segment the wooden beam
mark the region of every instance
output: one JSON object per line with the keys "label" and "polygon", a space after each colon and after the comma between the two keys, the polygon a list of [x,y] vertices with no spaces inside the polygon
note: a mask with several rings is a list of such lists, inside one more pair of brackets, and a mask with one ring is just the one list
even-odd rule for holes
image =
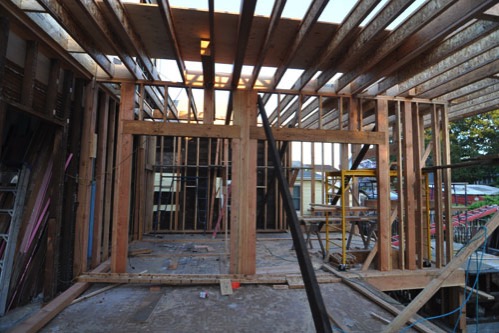
{"label": "wooden beam", "polygon": [[441,96],[442,99],[451,102],[456,99],[463,98],[473,93],[479,92],[483,89],[488,87],[499,83],[499,78],[487,77],[483,79],[469,84],[461,87],[445,94]]}
{"label": "wooden beam", "polygon": [[123,122],[123,134],[144,135],[175,136],[186,137],[224,138],[235,138],[239,137],[241,129],[240,126],[234,125],[228,126],[207,124],[183,123],[170,123],[148,122],[131,120]]}
{"label": "wooden beam", "polygon": [[110,77],[114,77],[114,66],[106,56],[100,51],[98,46],[87,35],[82,26],[78,24],[67,10],[58,1],[48,0],[39,0],[39,2],[52,16],[86,51],[95,61]]}
{"label": "wooden beam", "polygon": [[378,193],[378,232],[379,232],[377,245],[378,247],[378,266],[381,271],[386,271],[391,270],[392,266],[391,259],[391,224],[389,219],[390,215],[390,184],[389,165],[390,161],[389,157],[389,142],[388,101],[380,99],[377,102],[376,123],[377,131],[384,133],[385,137],[382,144],[377,145],[376,150]]}
{"label": "wooden beam", "polygon": [[399,314],[385,330],[384,332],[398,332],[409,319],[416,314],[416,313],[442,286],[445,281],[458,269],[459,269],[472,253],[478,249],[483,243],[496,229],[499,225],[499,214],[495,214],[491,220],[486,225],[480,229],[470,241],[448,264],[437,278],[433,279],[403,311]]}
{"label": "wooden beam", "polygon": [[253,88],[256,82],[267,53],[272,45],[271,42],[274,35],[277,30],[278,23],[287,0],[275,0],[273,8],[270,17],[269,24],[265,33],[265,37],[257,57],[249,83],[249,89]]}
{"label": "wooden beam", "polygon": [[[428,92],[437,89],[441,92],[441,86],[447,87],[447,83],[451,82],[463,76],[464,75],[471,74],[485,66],[491,70],[488,75],[491,75],[495,71],[491,68],[497,68],[499,61],[496,60],[499,58],[499,47],[495,47],[495,48],[468,59],[463,59],[464,67],[459,63],[455,63],[451,69],[442,72],[438,69],[433,68],[435,72],[426,77],[422,84],[416,85],[420,81],[414,80],[414,84],[403,86],[403,88],[411,88],[415,87],[415,95],[420,96],[427,96]],[[499,33],[498,33],[494,40],[499,40]],[[491,62],[493,64],[495,59],[495,66],[490,66]],[[499,41],[495,44],[499,46]],[[452,59],[458,59],[453,56]],[[431,94],[432,97],[437,95]],[[466,55],[471,52],[468,51]],[[465,84],[471,83],[470,81]],[[444,91],[448,92],[449,90]]]}
{"label": "wooden beam", "polygon": [[[340,63],[344,66],[350,66],[359,62],[363,55],[380,42],[381,37],[384,33],[384,29],[405,9],[410,5],[411,1],[403,0],[389,1],[361,31],[357,36],[357,30],[360,24],[375,7],[381,1],[363,1],[358,3],[349,16],[338,30],[339,36],[334,35],[333,40],[337,39],[334,44],[332,41],[327,48],[327,55],[323,58],[322,63],[331,63],[338,62],[338,65],[331,67],[320,74],[317,79],[316,86],[316,91],[324,86],[336,73]],[[356,37],[352,44],[345,50],[345,43],[350,42],[353,37]]]}
{"label": "wooden beam", "polygon": [[102,245],[102,239],[104,224],[104,212],[106,169],[107,146],[108,132],[109,98],[108,94],[102,92],[99,97],[97,129],[98,133],[97,149],[95,171],[95,187],[96,185],[95,195],[94,222],[92,250],[92,258],[91,265],[94,267],[101,263]]}
{"label": "wooden beam", "polygon": [[[361,144],[371,144],[375,145],[384,143],[385,134],[380,132],[368,132],[353,130],[328,130],[312,129],[290,128],[272,128],[272,133],[277,141],[291,141],[314,142],[344,143]],[[252,139],[262,140],[266,140],[263,128],[254,126],[250,128],[250,134]]]}
{"label": "wooden beam", "polygon": [[[387,46],[386,50],[390,49],[395,52],[387,57],[381,57],[380,62],[376,62],[378,51],[373,57],[373,61],[369,72],[358,77],[351,85],[351,93],[355,94],[361,92],[382,77],[395,71],[416,58],[423,52],[427,50],[449,33],[453,31],[467,22],[475,15],[491,6],[496,0],[486,0],[478,2],[471,0],[462,0],[458,1],[427,2],[421,9],[416,12],[406,21],[410,28],[415,28],[418,30],[413,31],[402,40],[397,40],[396,35],[400,28],[391,33],[385,40],[386,43],[390,41],[392,45],[383,44],[378,50],[382,50]],[[394,40],[390,39],[394,35]]]}
{"label": "wooden beam", "polygon": [[[21,323],[13,328],[9,333],[35,333],[39,331],[56,316],[69,305],[70,305],[72,301],[90,287],[90,282],[77,282],[72,286],[61,294],[55,299],[46,305],[37,312]],[[98,273],[106,272],[109,268],[109,263],[105,262],[91,272]]]}
{"label": "wooden beam", "polygon": [[278,67],[274,75],[273,88],[277,87],[278,84],[284,75],[289,66],[289,65],[297,53],[305,40],[308,36],[312,28],[322,13],[327,4],[328,4],[329,0],[318,0],[311,3],[303,19],[300,24],[295,38],[292,43],[288,48],[286,53],[286,57],[281,63]]}
{"label": "wooden beam", "polygon": [[237,89],[239,83],[245,54],[250,34],[253,19],[256,5],[256,0],[245,0],[241,2],[241,8],[239,17],[237,39],[237,44],[236,48],[232,73],[230,81],[231,83],[230,85],[232,90]]}
{"label": "wooden beam", "polygon": [[78,198],[78,203],[76,212],[75,233],[74,252],[73,273],[75,276],[87,270],[89,227],[91,193],[93,165],[94,158],[92,150],[92,145],[94,138],[96,118],[97,116],[97,107],[98,89],[94,80],[86,85],[82,135],[81,140],[79,173]]}
{"label": "wooden beam", "polygon": [[256,125],[257,101],[257,94],[253,91],[235,91],[234,96],[234,124],[240,126],[241,130],[238,138],[232,140],[232,167],[230,228],[231,232],[230,243],[230,273],[235,274],[255,274],[256,270],[256,172],[257,141],[250,138],[250,125]]}
{"label": "wooden beam", "polygon": [[416,200],[415,196],[416,184],[416,178],[414,166],[414,154],[412,113],[412,103],[408,101],[404,103],[404,108],[402,114],[403,138],[403,156],[402,165],[404,184],[403,192],[404,196],[404,203],[405,221],[398,221],[405,223],[404,231],[405,231],[405,265],[410,270],[416,270]]}
{"label": "wooden beam", "polygon": [[[465,28],[454,35],[445,40],[432,50],[422,55],[400,70],[378,83],[374,90],[370,90],[370,93],[377,95],[402,82],[410,80],[413,76],[420,75],[417,73],[427,72],[432,65],[447,58],[460,49],[470,49],[469,44],[475,41],[480,48],[486,44],[482,41],[495,33],[499,27],[499,22],[495,21],[478,20],[478,21]],[[391,92],[389,94],[397,95],[399,93]],[[396,91],[400,91],[400,87],[396,87]]]}
{"label": "wooden beam", "polygon": [[[445,261],[447,264],[451,261],[454,255],[454,228],[452,222],[452,191],[451,168],[442,170],[443,190],[443,205],[444,203],[443,211],[445,218]],[[445,165],[451,164],[450,129],[449,123],[448,110],[445,105],[441,108],[442,146],[442,164]]]}
{"label": "wooden beam", "polygon": [[423,128],[421,128],[422,118],[419,112],[419,104],[416,103],[411,115],[412,119],[413,151],[413,158],[415,177],[414,192],[416,224],[415,234],[416,240],[416,253],[418,260],[418,268],[423,268],[424,253],[425,253],[424,229],[423,227],[426,223],[426,216],[423,209],[425,203],[423,200],[423,194],[425,190],[423,183],[424,180],[422,172],[423,163],[421,156],[423,152],[424,142],[424,135]]}
{"label": "wooden beam", "polygon": [[31,34],[35,38],[48,47],[59,57],[72,66],[73,70],[80,76],[90,80],[92,76],[84,66],[83,66],[71,55],[48,34],[29,17],[12,1],[0,1],[0,9],[8,13],[11,17],[11,25],[14,29],[15,25],[20,25],[23,32]]}
{"label": "wooden beam", "polygon": [[107,260],[109,256],[110,227],[113,213],[112,205],[113,199],[112,193],[116,175],[114,168],[114,161],[115,151],[118,149],[115,145],[116,122],[117,104],[114,99],[110,101],[108,120],[108,134],[106,142],[107,142],[106,171],[104,204],[102,248],[102,260]]}
{"label": "wooden beam", "polygon": [[26,41],[26,54],[24,64],[24,74],[22,84],[21,98],[21,102],[25,107],[31,108],[33,104],[34,88],[35,80],[36,76],[38,53],[38,42],[34,41]]}
{"label": "wooden beam", "polygon": [[112,240],[111,263],[111,271],[114,273],[121,273],[126,272],[128,245],[128,239],[130,215],[131,176],[133,147],[133,138],[131,134],[127,134],[123,130],[124,121],[133,119],[134,115],[134,104],[135,84],[123,83],[121,87],[121,101],[119,113],[119,119],[116,144],[117,145],[115,170],[116,174],[114,188],[113,211],[113,225]]}
{"label": "wooden beam", "polygon": [[[444,265],[444,241],[443,216],[442,185],[442,170],[435,170],[434,175],[433,198],[435,205],[435,264],[438,269]],[[442,111],[434,104],[431,111],[431,122],[432,142],[433,146],[432,148],[433,166],[441,166],[441,126],[439,114]]]}

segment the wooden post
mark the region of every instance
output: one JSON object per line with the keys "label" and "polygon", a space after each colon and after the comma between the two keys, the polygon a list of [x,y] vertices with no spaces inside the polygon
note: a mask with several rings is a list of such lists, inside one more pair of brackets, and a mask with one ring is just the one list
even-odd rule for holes
{"label": "wooden post", "polygon": [[241,127],[240,138],[232,140],[232,154],[233,158],[232,173],[231,219],[230,256],[230,273],[237,274],[256,274],[256,190],[257,140],[250,140],[249,130],[251,125],[256,125],[257,99],[257,94],[253,91],[236,91],[234,94],[233,114],[234,124]]}
{"label": "wooden post", "polygon": [[145,150],[146,142],[146,136],[139,136],[137,141],[139,146],[137,150],[136,170],[135,187],[134,206],[135,204],[134,215],[134,240],[141,240],[144,232],[144,220],[145,190],[146,184],[145,180],[146,172],[146,148]]}
{"label": "wooden post", "polygon": [[392,266],[391,261],[391,237],[390,210],[390,186],[389,163],[389,144],[388,101],[383,99],[377,99],[376,125],[378,132],[385,133],[385,138],[384,143],[377,145],[376,151],[377,161],[378,205],[378,228],[379,234],[378,243],[378,264],[379,270],[384,271],[391,270]]}
{"label": "wooden post", "polygon": [[38,56],[38,42],[34,41],[27,41],[26,50],[25,62],[24,67],[24,74],[22,86],[21,103],[28,107],[32,107],[34,94],[33,90],[35,82],[37,62]]}
{"label": "wooden post", "polygon": [[133,147],[133,139],[132,134],[123,134],[123,121],[128,120],[133,120],[134,116],[134,104],[135,86],[131,83],[122,83],[121,90],[121,99],[118,124],[116,145],[117,149],[116,154],[116,162],[115,166],[116,174],[114,188],[113,211],[112,253],[111,254],[111,271],[114,273],[122,273],[126,272],[127,257],[128,251],[128,239],[130,215],[131,176]]}
{"label": "wooden post", "polygon": [[405,264],[408,269],[416,269],[416,225],[415,184],[416,176],[415,178],[413,151],[414,151],[412,129],[413,131],[412,114],[412,103],[409,101],[404,102],[404,107],[402,115],[403,137],[403,158],[402,165],[404,184],[404,206],[406,227],[405,228]]}
{"label": "wooden post", "polygon": [[47,90],[46,101],[45,112],[47,116],[52,117],[55,115],[55,111],[57,99],[57,95],[59,86],[60,73],[61,65],[61,61],[57,59],[51,59],[51,63],[50,70],[48,86]]}
{"label": "wooden post", "polygon": [[[442,196],[442,171],[438,169],[434,171],[434,185],[433,189],[435,210],[435,240],[436,256],[435,260],[437,269],[444,265],[444,251],[443,218],[442,203],[443,205]],[[433,104],[431,116],[431,125],[433,141],[433,165],[437,166],[441,165],[441,151],[440,128],[440,120],[438,116],[439,111],[436,105]]]}
{"label": "wooden post", "polygon": [[154,169],[156,158],[156,148],[157,136],[147,136],[148,143],[147,148],[146,177],[146,181],[145,216],[145,232],[148,233],[152,231],[153,216],[154,194],[154,188],[155,174]]}
{"label": "wooden post", "polygon": [[398,269],[405,269],[405,265],[406,259],[404,254],[406,253],[405,247],[406,243],[405,236],[406,220],[404,215],[405,211],[404,204],[405,196],[404,191],[403,170],[403,145],[402,140],[404,131],[402,125],[401,102],[397,100],[396,113],[396,122],[393,131],[394,141],[396,141],[397,180],[398,178],[397,187],[397,193],[399,193],[398,197],[397,214],[399,218],[398,228],[399,242],[399,264]]}
{"label": "wooden post", "polygon": [[[453,257],[453,242],[454,234],[452,222],[452,212],[451,205],[452,207],[451,186],[451,168],[447,168],[442,171],[444,191],[443,195],[445,220],[446,224],[445,235],[446,242],[445,253],[445,262],[447,263],[451,261]],[[442,160],[443,165],[451,165],[450,145],[449,128],[448,110],[446,106],[441,106],[442,137]]]}
{"label": "wooden post", "polygon": [[87,270],[87,259],[89,232],[90,207],[93,163],[94,158],[92,150],[92,143],[94,139],[97,108],[98,89],[95,80],[86,85],[82,135],[81,140],[78,195],[78,204],[76,213],[74,253],[73,271],[73,275],[76,276]]}
{"label": "wooden post", "polygon": [[416,104],[414,109],[412,111],[412,124],[413,146],[413,158],[415,174],[415,194],[416,224],[415,236],[416,238],[416,253],[418,260],[418,268],[423,268],[424,250],[425,246],[424,229],[423,227],[426,223],[426,216],[423,209],[425,205],[423,198],[424,189],[423,182],[422,166],[423,164],[421,159],[424,145],[424,134],[421,126],[422,118],[419,113],[419,104]]}
{"label": "wooden post", "polygon": [[115,150],[117,150],[115,143],[116,114],[117,104],[114,99],[110,101],[108,120],[106,163],[105,191],[104,200],[103,226],[102,237],[102,256],[101,260],[104,261],[109,258],[109,252],[110,228],[113,210],[112,208],[113,194],[113,187],[115,175],[114,164]]}
{"label": "wooden post", "polygon": [[95,173],[96,188],[95,195],[94,221],[92,251],[92,268],[95,267],[101,263],[102,244],[103,226],[105,182],[106,178],[106,166],[107,144],[109,105],[109,95],[107,94],[101,93],[99,100],[98,129],[98,137]]}
{"label": "wooden post", "polygon": [[213,124],[215,117],[215,96],[214,89],[212,88],[205,88],[204,91],[204,108],[203,123],[206,124]]}

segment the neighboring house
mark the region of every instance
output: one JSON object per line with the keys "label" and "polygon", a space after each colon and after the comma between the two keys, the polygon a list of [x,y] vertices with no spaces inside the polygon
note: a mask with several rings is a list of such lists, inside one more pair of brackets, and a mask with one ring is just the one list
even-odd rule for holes
{"label": "neighboring house", "polygon": [[474,203],[474,202],[483,200],[485,196],[492,196],[499,195],[499,188],[494,187],[486,185],[468,184],[458,183],[460,184],[452,184],[451,192],[452,194],[452,203],[462,205],[469,205]]}
{"label": "neighboring house", "polygon": [[310,203],[322,204],[325,203],[325,187],[323,181],[323,172],[336,170],[331,166],[315,165],[316,166],[306,165],[300,166],[299,162],[294,161],[293,164],[293,168],[299,169],[298,174],[294,183],[292,194],[294,206],[298,213],[304,215],[309,214]]}

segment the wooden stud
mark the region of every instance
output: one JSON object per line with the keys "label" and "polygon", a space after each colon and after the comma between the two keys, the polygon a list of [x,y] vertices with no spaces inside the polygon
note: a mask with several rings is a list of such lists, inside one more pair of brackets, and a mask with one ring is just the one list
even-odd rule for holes
{"label": "wooden stud", "polygon": [[408,101],[404,103],[404,107],[402,115],[403,137],[403,157],[402,166],[404,181],[404,206],[406,225],[405,232],[406,254],[405,252],[406,260],[405,260],[407,268],[412,270],[416,269],[416,217],[415,213],[416,209],[415,194],[415,182],[416,180],[414,168],[414,151],[412,129],[413,131],[412,114],[412,103]]}
{"label": "wooden stud", "polygon": [[423,208],[425,204],[423,200],[424,186],[424,180],[422,170],[421,156],[424,143],[423,129],[421,127],[421,122],[422,118],[419,114],[419,104],[416,104],[412,112],[412,124],[413,146],[413,158],[415,174],[415,185],[414,189],[415,195],[414,199],[415,201],[416,227],[415,231],[416,243],[416,253],[418,260],[418,268],[423,268],[423,261],[425,257],[424,225],[426,224],[426,216]]}
{"label": "wooden stud", "polygon": [[236,91],[234,94],[234,124],[241,126],[241,134],[240,138],[232,140],[232,151],[233,161],[232,165],[231,228],[231,232],[230,243],[231,247],[230,266],[230,272],[234,274],[255,274],[256,270],[256,164],[257,140],[251,140],[249,136],[249,126],[256,124],[257,98],[256,92],[252,91]]}
{"label": "wooden stud", "polygon": [[154,169],[156,157],[156,148],[157,136],[147,136],[148,143],[147,148],[147,159],[146,186],[147,186],[145,202],[145,233],[150,233],[152,230],[153,215],[154,195],[154,189],[155,173]]}
{"label": "wooden stud", "polygon": [[28,107],[32,107],[33,103],[34,93],[33,89],[35,83],[36,73],[38,54],[38,42],[34,41],[27,41],[26,48],[26,54],[24,68],[24,74],[22,86],[21,99],[22,104]]}
{"label": "wooden stud", "polygon": [[102,245],[102,240],[104,225],[104,218],[106,170],[107,147],[109,115],[109,94],[101,93],[99,97],[98,116],[98,132],[97,153],[95,169],[95,184],[96,188],[95,195],[94,222],[91,266],[95,267],[101,263]]}
{"label": "wooden stud", "polygon": [[57,96],[59,88],[59,82],[60,76],[61,64],[60,60],[56,59],[51,59],[49,78],[47,90],[46,101],[45,112],[47,116],[51,117],[55,115],[55,111],[57,99]]}
{"label": "wooden stud", "polygon": [[[436,267],[442,267],[444,264],[444,243],[442,207],[443,203],[442,198],[442,170],[434,170],[434,183],[433,192],[435,207],[435,237],[436,259],[435,257]],[[433,140],[433,149],[432,153],[433,159],[433,165],[437,166],[441,165],[441,149],[440,126],[440,118],[438,115],[439,110],[436,105],[433,104],[431,114],[431,125]]]}
{"label": "wooden stud", "polygon": [[103,227],[102,238],[102,260],[104,261],[109,258],[109,252],[110,228],[113,210],[112,207],[113,198],[112,198],[114,179],[115,175],[114,168],[114,164],[115,150],[118,148],[113,144],[115,143],[117,104],[114,99],[109,102],[108,128],[107,139],[106,166],[105,191],[104,202]]}
{"label": "wooden stud", "polygon": [[113,211],[112,253],[111,254],[111,271],[117,273],[121,273],[126,271],[128,247],[128,240],[130,213],[130,195],[132,158],[133,150],[133,139],[132,135],[123,133],[123,121],[133,119],[134,115],[134,102],[135,88],[134,84],[128,83],[122,83],[121,90],[121,101],[119,113],[119,120],[117,132],[117,142],[116,162],[115,166],[116,174],[114,190]]}
{"label": "wooden stud", "polygon": [[405,247],[406,243],[405,234],[405,227],[406,220],[404,215],[405,199],[406,198],[404,190],[403,170],[403,150],[402,135],[405,135],[402,125],[401,102],[397,100],[396,105],[396,120],[394,128],[394,141],[396,141],[397,159],[397,179],[398,177],[397,188],[398,198],[397,213],[399,217],[398,229],[399,239],[399,269],[405,269],[405,265],[406,259],[404,253],[406,252]]}
{"label": "wooden stud", "polygon": [[[444,209],[444,213],[446,222],[445,237],[446,241],[445,254],[445,260],[447,263],[451,261],[454,255],[453,245],[454,241],[454,234],[452,222],[452,212],[451,183],[451,168],[447,168],[442,171],[444,191],[443,195]],[[445,106],[441,106],[442,139],[442,161],[443,165],[450,165],[451,163],[449,128],[448,108]]]}
{"label": "wooden stud", "polygon": [[81,142],[81,150],[79,170],[78,203],[76,214],[74,254],[73,271],[74,277],[87,270],[87,256],[89,233],[89,222],[93,163],[92,150],[92,141],[94,138],[97,108],[98,89],[94,80],[86,85],[82,135]]}
{"label": "wooden stud", "polygon": [[391,259],[391,226],[389,218],[390,216],[390,186],[389,163],[389,148],[388,101],[378,98],[377,102],[376,123],[378,132],[384,133],[385,137],[385,142],[376,146],[377,158],[378,206],[378,228],[379,234],[378,239],[378,264],[379,270],[384,271],[391,270],[392,266]]}

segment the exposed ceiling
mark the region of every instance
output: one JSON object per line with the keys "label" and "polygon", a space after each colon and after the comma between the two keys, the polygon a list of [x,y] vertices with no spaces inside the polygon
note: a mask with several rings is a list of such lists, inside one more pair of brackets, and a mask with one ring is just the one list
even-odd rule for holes
{"label": "exposed ceiling", "polygon": [[[215,12],[213,2],[221,0],[207,0],[209,10],[172,8],[166,0],[151,1],[147,4],[124,2],[117,0],[6,0],[0,5],[15,13],[20,21],[32,21],[42,28],[64,50],[74,56],[89,73],[96,73],[100,80],[117,81],[127,79],[161,80],[156,59],[174,60],[172,71],[176,71],[182,84],[189,87],[202,87],[211,75],[216,87],[221,89],[250,88],[273,92],[289,68],[301,70],[288,92],[312,92],[346,94],[365,96],[385,95],[451,102],[449,110],[451,119],[488,111],[499,108],[499,0],[430,0],[425,2],[392,31],[385,30],[387,26],[401,15],[414,1],[406,0],[389,0],[365,27],[359,25],[379,4],[381,0],[359,0],[341,24],[317,22],[328,0],[314,0],[301,20],[281,18],[286,0],[275,0],[271,17],[255,16],[256,0],[242,1],[240,14]],[[202,60],[200,43],[203,38],[211,42]],[[230,70],[213,70],[215,63],[229,65]],[[261,67],[270,67],[275,71],[271,76],[262,72]],[[204,62],[202,67],[192,69],[189,62]],[[243,71],[245,65],[250,69]]]}

